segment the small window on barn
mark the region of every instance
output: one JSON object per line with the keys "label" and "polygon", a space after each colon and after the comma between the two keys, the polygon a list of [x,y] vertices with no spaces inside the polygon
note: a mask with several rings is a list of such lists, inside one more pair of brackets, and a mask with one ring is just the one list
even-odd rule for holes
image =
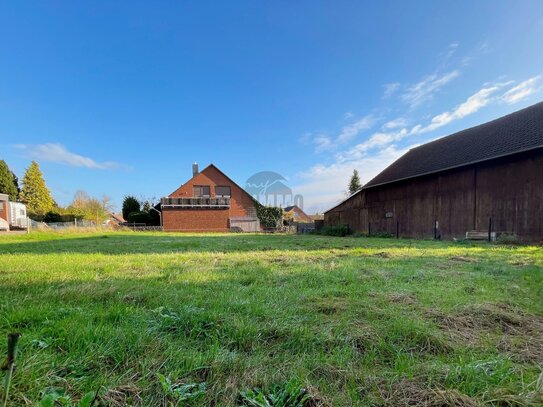
{"label": "small window on barn", "polygon": [[193,189],[194,197],[210,197],[210,186],[194,186]]}
{"label": "small window on barn", "polygon": [[231,195],[231,187],[229,186],[215,186],[215,195],[218,197],[230,197]]}

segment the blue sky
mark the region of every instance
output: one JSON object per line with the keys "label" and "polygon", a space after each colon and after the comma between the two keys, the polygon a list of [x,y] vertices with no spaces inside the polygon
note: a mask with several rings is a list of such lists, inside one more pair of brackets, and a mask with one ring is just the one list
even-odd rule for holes
{"label": "blue sky", "polygon": [[384,1],[380,2],[340,1],[257,1],[61,2],[0,2],[0,155],[21,178],[31,159],[38,160],[56,200],[66,205],[80,188],[95,196],[109,195],[119,207],[124,194],[158,198],[170,193],[189,178],[194,160],[203,166],[213,162],[241,185],[255,172],[266,170],[282,173],[295,193],[303,194],[306,211],[323,211],[343,198],[350,173],[355,167],[366,182],[410,147],[492,119],[543,100],[543,1]]}

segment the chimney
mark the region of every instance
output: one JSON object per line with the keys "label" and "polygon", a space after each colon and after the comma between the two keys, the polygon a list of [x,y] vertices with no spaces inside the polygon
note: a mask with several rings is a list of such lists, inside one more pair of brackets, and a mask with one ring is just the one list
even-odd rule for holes
{"label": "chimney", "polygon": [[196,161],[192,166],[193,177],[197,175],[198,175],[199,171],[198,167],[198,163]]}

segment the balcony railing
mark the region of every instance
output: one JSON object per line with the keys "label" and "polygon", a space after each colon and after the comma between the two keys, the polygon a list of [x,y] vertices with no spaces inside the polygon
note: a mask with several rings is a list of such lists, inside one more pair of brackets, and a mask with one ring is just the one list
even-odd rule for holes
{"label": "balcony railing", "polygon": [[161,203],[162,207],[189,208],[230,208],[230,197],[217,197],[213,198],[209,197],[191,197],[189,198],[162,198]]}

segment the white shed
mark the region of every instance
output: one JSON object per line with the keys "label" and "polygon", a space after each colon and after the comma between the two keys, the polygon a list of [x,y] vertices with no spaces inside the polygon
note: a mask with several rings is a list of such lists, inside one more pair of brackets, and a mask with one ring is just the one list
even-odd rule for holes
{"label": "white shed", "polygon": [[17,202],[9,202],[9,223],[11,228],[27,228],[28,222],[26,207],[24,204]]}

